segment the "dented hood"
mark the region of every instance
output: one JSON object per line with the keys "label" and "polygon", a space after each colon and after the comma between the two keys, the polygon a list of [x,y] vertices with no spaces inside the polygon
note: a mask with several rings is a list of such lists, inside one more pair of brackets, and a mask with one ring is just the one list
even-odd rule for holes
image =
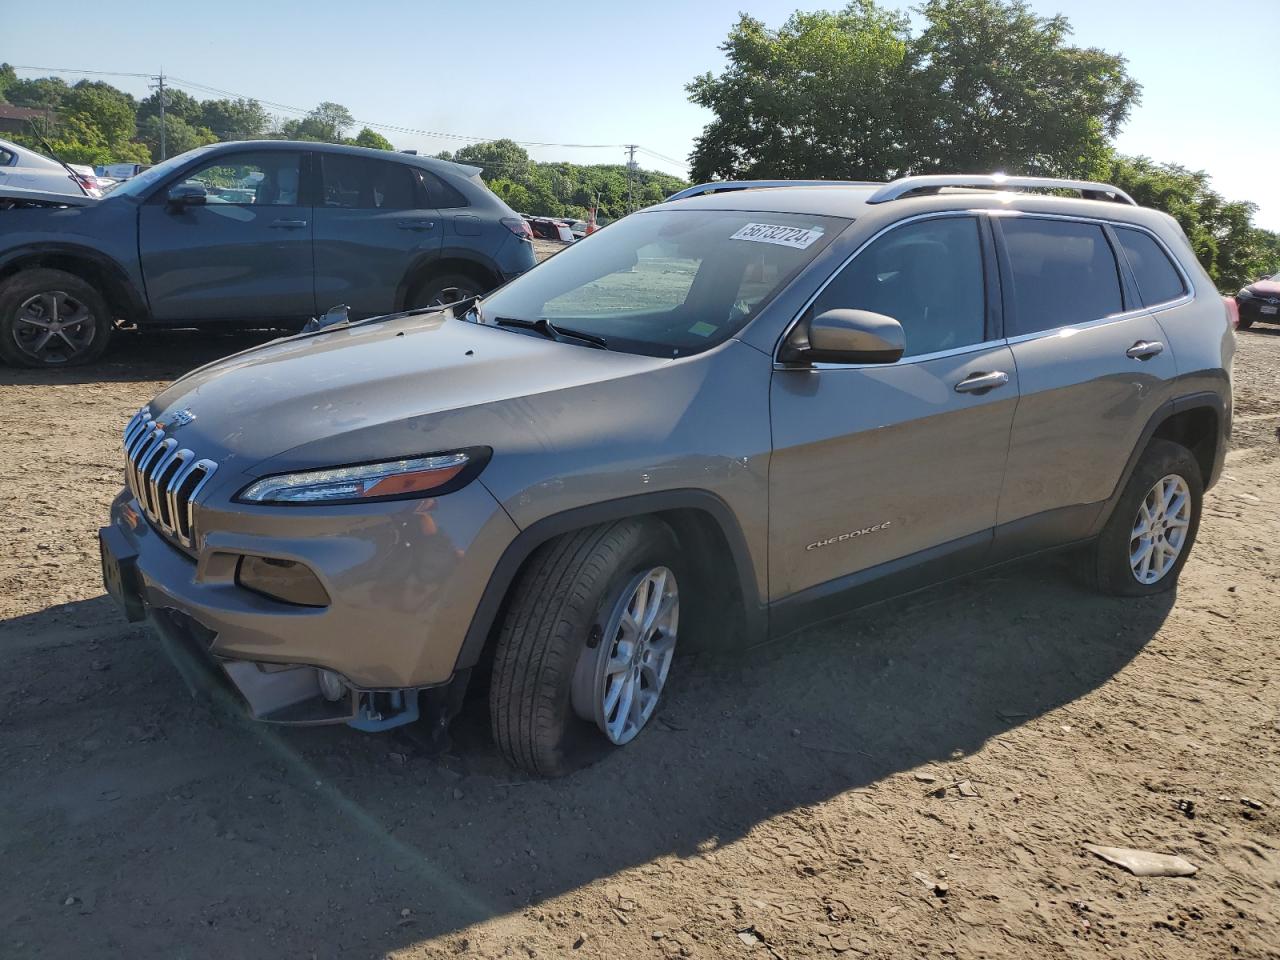
{"label": "dented hood", "polygon": [[[151,401],[152,416],[169,424],[180,443],[239,471],[297,449],[299,467],[320,462],[342,450],[342,462],[428,452],[438,443],[432,436],[439,414],[625,376],[664,365],[666,360],[600,350],[457,320],[448,311],[363,323],[275,341],[207,365],[175,382]],[[487,438],[476,436],[467,443],[484,446]]]}

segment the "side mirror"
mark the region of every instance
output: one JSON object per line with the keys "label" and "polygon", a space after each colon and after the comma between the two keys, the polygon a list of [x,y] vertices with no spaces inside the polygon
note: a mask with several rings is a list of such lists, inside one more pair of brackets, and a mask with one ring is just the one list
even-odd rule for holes
{"label": "side mirror", "polygon": [[202,185],[188,182],[176,185],[170,188],[167,197],[167,202],[170,207],[177,208],[184,208],[192,206],[204,205],[207,201],[207,189]]}
{"label": "side mirror", "polygon": [[901,324],[892,317],[864,310],[833,309],[801,321],[789,336],[780,353],[782,362],[805,364],[819,362],[854,364],[884,364],[896,362],[905,350],[905,336]]}

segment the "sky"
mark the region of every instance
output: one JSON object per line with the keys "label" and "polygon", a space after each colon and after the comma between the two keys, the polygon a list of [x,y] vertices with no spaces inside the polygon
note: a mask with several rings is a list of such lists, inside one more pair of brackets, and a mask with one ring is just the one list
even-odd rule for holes
{"label": "sky", "polygon": [[[170,75],[175,86],[193,83],[305,110],[324,100],[345,104],[359,121],[458,135],[461,139],[381,130],[398,147],[433,153],[475,140],[503,137],[540,143],[601,145],[528,147],[535,159],[622,163],[627,142],[641,145],[640,165],[685,176],[688,151],[710,114],[688,102],[684,87],[692,77],[724,66],[720,46],[741,10],[777,27],[794,9],[836,8],[842,0],[646,0],[561,0],[540,4],[511,1],[310,0],[306,3],[225,0],[192,14],[160,0],[135,0],[104,15],[101,1],[62,0],[57,20],[70,26],[55,45],[46,44],[49,10],[38,4],[1,0],[0,60],[27,66]],[[1124,55],[1131,73],[1143,86],[1143,98],[1118,139],[1119,150],[1208,171],[1224,196],[1258,203],[1257,224],[1280,231],[1280,123],[1275,122],[1280,74],[1261,50],[1274,34],[1278,0],[1220,0],[1209,10],[1202,0],[1030,0],[1041,15],[1066,14],[1075,30],[1074,42]],[[139,96],[148,92],[143,78],[101,77]],[[39,76],[48,71],[22,69],[19,76]],[[201,98],[218,94],[185,86]]]}

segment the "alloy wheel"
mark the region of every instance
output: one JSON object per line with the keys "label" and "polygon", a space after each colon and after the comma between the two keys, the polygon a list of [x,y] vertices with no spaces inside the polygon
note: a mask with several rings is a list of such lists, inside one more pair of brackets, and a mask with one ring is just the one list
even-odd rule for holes
{"label": "alloy wheel", "polygon": [[23,353],[45,365],[55,365],[69,362],[87,351],[93,342],[96,331],[95,317],[85,304],[63,291],[53,290],[37,294],[24,301],[18,308],[13,329],[13,339]]}
{"label": "alloy wheel", "polygon": [[667,567],[655,567],[634,577],[621,591],[596,646],[587,650],[576,669],[572,694],[574,710],[581,718],[595,723],[612,743],[622,745],[633,739],[653,715],[670,669],[676,644],[680,597],[674,574]]}
{"label": "alloy wheel", "polygon": [[1147,493],[1139,507],[1130,538],[1130,567],[1137,581],[1147,586],[1160,581],[1175,565],[1186,543],[1191,519],[1191,493],[1186,481],[1178,474],[1170,474],[1157,481]]}

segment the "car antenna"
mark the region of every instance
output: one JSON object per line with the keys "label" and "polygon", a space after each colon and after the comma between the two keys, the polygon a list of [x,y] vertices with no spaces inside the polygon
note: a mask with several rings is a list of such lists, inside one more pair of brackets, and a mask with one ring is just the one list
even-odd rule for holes
{"label": "car antenna", "polygon": [[33,121],[28,117],[28,122],[35,137],[48,153],[50,157],[62,165],[85,196],[92,197],[82,182],[80,177],[57,153],[36,127]]}

